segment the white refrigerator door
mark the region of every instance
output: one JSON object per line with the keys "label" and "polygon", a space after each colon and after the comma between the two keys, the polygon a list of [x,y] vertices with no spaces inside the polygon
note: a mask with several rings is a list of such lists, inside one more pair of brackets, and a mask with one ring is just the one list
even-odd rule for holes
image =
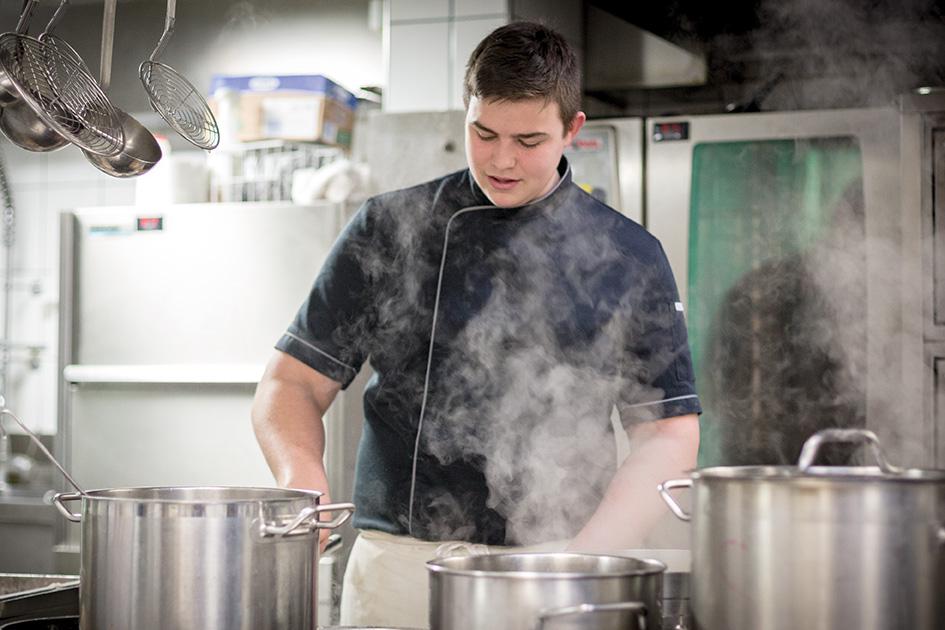
{"label": "white refrigerator door", "polygon": [[200,204],[154,208],[106,208],[78,210],[75,331],[76,355],[73,362],[86,365],[263,363],[303,299],[341,227],[343,209],[335,204],[307,207],[279,204]]}
{"label": "white refrigerator door", "polygon": [[120,487],[146,485],[271,485],[275,483],[257,446],[249,418],[254,389],[276,342],[303,301],[345,219],[344,207],[334,204],[306,207],[278,204],[201,204],[148,208],[90,208],[73,211],[74,256],[71,327],[73,353],[64,366],[62,441],[66,458],[78,483],[94,487]]}

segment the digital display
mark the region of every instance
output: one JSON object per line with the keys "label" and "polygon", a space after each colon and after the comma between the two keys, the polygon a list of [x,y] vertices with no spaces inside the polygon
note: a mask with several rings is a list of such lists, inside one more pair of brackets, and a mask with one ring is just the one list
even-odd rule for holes
{"label": "digital display", "polygon": [[653,142],[674,141],[687,140],[689,137],[689,122],[666,122],[664,123],[655,123],[653,131]]}
{"label": "digital display", "polygon": [[163,230],[163,217],[157,216],[159,217],[137,217],[137,231],[159,231]]}

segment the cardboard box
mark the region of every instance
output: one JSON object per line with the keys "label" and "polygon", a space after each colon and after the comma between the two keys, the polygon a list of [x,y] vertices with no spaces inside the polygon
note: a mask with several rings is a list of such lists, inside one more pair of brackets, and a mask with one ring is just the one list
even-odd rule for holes
{"label": "cardboard box", "polygon": [[[223,101],[237,97],[234,115],[238,119],[230,122],[240,142],[274,139],[297,141],[308,141],[344,147],[350,146],[354,116],[357,100],[355,96],[323,75],[231,76],[218,75],[213,77],[210,92],[215,111],[222,115],[227,108],[221,107]],[[228,126],[221,120],[221,127]]]}

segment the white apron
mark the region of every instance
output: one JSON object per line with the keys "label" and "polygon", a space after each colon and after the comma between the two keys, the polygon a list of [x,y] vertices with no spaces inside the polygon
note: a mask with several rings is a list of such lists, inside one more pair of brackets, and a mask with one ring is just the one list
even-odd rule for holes
{"label": "white apron", "polygon": [[354,543],[345,571],[341,601],[340,622],[342,626],[390,626],[406,628],[429,628],[429,583],[426,562],[451,555],[469,555],[486,553],[556,551],[564,550],[566,540],[527,547],[490,546],[457,542],[428,542],[405,536],[397,536],[373,530],[362,530]]}

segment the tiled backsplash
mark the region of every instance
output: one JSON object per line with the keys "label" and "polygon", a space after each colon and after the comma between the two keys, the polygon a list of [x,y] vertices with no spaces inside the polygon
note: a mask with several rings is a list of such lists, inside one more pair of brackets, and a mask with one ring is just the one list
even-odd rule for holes
{"label": "tiled backsplash", "polygon": [[[11,342],[20,345],[43,346],[32,363],[30,352],[23,350],[13,350],[9,374],[9,388],[4,392],[8,406],[36,432],[50,434],[56,432],[59,280],[59,214],[62,209],[98,205],[124,205],[134,203],[135,185],[133,181],[110,178],[92,167],[78,148],[71,146],[52,153],[30,153],[14,146],[5,140],[0,140],[0,150],[16,213],[11,322]],[[5,255],[0,254],[0,269],[5,263]],[[0,303],[0,319],[3,312]]]}
{"label": "tiled backsplash", "polygon": [[583,58],[584,40],[583,3],[578,0],[388,0],[384,24],[385,32],[384,50],[387,82],[383,105],[385,112],[403,112],[463,110],[462,89],[466,61],[478,43],[493,30],[514,20],[537,20],[561,32],[575,48],[579,58]]}
{"label": "tiled backsplash", "polygon": [[385,26],[387,33],[385,44],[387,67],[387,88],[384,100],[384,109],[389,112],[432,111],[463,109],[462,96],[462,82],[466,60],[479,41],[489,32],[509,22],[509,4],[507,0],[389,0],[389,9]]}

